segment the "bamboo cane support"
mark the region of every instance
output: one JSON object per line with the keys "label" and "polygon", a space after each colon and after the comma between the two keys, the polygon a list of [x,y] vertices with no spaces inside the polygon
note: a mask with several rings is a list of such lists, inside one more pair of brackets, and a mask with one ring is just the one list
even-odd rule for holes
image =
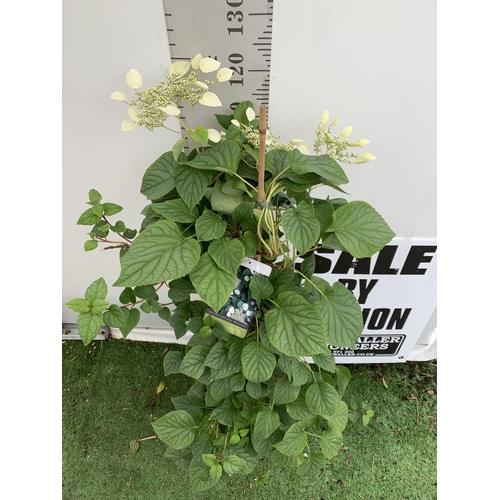
{"label": "bamboo cane support", "polygon": [[[266,115],[267,113],[265,105],[260,105],[259,110],[259,151],[258,174],[258,198],[259,204],[265,200],[264,182],[265,174],[265,163],[266,141],[267,122]],[[262,232],[259,226],[257,260],[261,262],[262,246]],[[258,208],[262,210],[261,206]]]}

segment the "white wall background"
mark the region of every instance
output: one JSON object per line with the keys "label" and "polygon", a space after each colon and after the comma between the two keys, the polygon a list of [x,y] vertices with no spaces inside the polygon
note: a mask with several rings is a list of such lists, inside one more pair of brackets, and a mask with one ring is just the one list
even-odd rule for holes
{"label": "white wall background", "polygon": [[[340,126],[353,125],[353,138],[367,137],[371,142],[365,149],[379,158],[367,164],[347,166],[349,200],[362,199],[370,203],[382,214],[399,237],[436,237],[436,2],[431,0],[361,0],[348,2],[320,0],[275,0],[270,105],[270,128],[285,139],[299,137],[310,143],[314,142],[314,131],[323,110],[328,109],[331,117],[341,116]],[[140,128],[126,134],[120,131],[120,123],[126,116],[126,105],[108,98],[113,90],[127,91],[124,74],[132,67],[141,72],[146,86],[154,85],[164,76],[170,61],[161,0],[74,0],[63,4],[63,196],[62,303],[82,295],[87,285],[102,275],[111,286],[119,274],[118,256],[111,251],[84,253],[83,247],[88,227],[75,225],[84,209],[89,189],[96,188],[105,200],[125,206],[120,218],[130,227],[138,227],[142,217],[138,214],[147,201],[139,192],[143,172],[158,156],[170,148],[175,140],[172,136]],[[165,326],[157,317],[143,315],[140,326]],[[62,322],[74,322],[77,316],[62,305]],[[110,289],[109,299],[116,301],[120,290]]]}

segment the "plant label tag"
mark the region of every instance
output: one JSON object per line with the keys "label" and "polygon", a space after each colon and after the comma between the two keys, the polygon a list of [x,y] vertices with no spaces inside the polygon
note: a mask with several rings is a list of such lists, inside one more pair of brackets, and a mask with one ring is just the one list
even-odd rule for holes
{"label": "plant label tag", "polygon": [[225,305],[217,312],[210,308],[207,308],[207,313],[214,317],[214,319],[224,327],[227,332],[241,338],[245,337],[254,319],[255,313],[257,309],[257,303],[252,297],[249,286],[252,275],[259,274],[268,278],[271,272],[271,266],[262,263],[246,257],[238,269],[236,282],[232,293]]}

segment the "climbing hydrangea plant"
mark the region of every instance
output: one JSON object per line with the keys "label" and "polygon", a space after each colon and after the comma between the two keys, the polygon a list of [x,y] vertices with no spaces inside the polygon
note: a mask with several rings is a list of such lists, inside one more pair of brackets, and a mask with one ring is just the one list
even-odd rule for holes
{"label": "climbing hydrangea plant", "polygon": [[[164,359],[164,376],[180,372],[194,381],[187,394],[172,399],[175,409],[152,423],[156,434],[167,446],[166,456],[188,471],[193,492],[222,488],[230,475],[256,473],[259,484],[265,482],[271,473],[258,471],[260,458],[270,455],[274,464],[296,468],[298,474],[307,474],[323,466],[339,452],[349,411],[342,399],[351,375],[346,367],[337,365],[329,347],[353,347],[363,329],[361,309],[353,294],[338,281],[332,285],[315,275],[315,250],[323,248],[345,251],[357,258],[369,257],[383,248],[395,236],[380,214],[365,201],[348,201],[342,197],[322,199],[312,196],[313,187],[327,186],[342,194],[348,179],[340,163],[361,164],[376,158],[372,153],[355,153],[369,142],[366,138],[349,141],[353,127],[344,127],[337,136],[333,134],[338,118],[328,125],[329,113],[324,111],[317,128],[312,155],[301,139],[283,142],[278,135],[260,128],[252,101],[239,102],[232,115],[215,114],[220,130],[194,125],[194,117],[180,118],[199,105],[213,107],[222,106],[205,75],[216,72],[217,82],[229,81],[232,71],[211,58],[197,54],[192,60],[172,63],[164,81],[143,91],[141,73],[131,69],[125,80],[136,94],[129,102],[124,92],[113,92],[110,97],[128,104],[128,116],[121,125],[125,132],[142,125],[148,129],[164,128],[180,136],[171,151],[164,153],[145,170],[140,190],[147,200],[140,229],[131,229],[122,220],[110,221],[123,207],[104,201],[96,188],[89,191],[88,207],[76,223],[91,227],[84,249],[88,252],[99,247],[119,249],[120,273],[113,286],[123,288],[117,304],[106,302],[108,287],[102,277],[93,282],[82,297],[65,304],[78,313],[77,326],[84,343],[89,345],[104,324],[120,330],[124,338],[139,322],[142,314],[156,314],[171,325],[178,340],[190,332],[185,352],[169,350]],[[251,326],[242,338],[232,334],[206,310],[220,311],[233,291],[243,259],[252,258],[272,268],[269,278],[254,274],[250,279],[250,291],[256,305]]]}

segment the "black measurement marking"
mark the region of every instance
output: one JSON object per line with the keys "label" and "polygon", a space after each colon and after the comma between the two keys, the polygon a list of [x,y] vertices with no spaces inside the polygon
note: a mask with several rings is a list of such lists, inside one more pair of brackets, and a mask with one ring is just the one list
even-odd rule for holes
{"label": "black measurement marking", "polygon": [[[268,15],[272,16],[274,14],[272,13],[250,13],[247,15],[254,16],[264,15]],[[266,27],[270,27],[272,26],[268,26]]]}
{"label": "black measurement marking", "polygon": [[255,69],[253,70],[247,70],[250,72],[269,72],[268,69]]}

